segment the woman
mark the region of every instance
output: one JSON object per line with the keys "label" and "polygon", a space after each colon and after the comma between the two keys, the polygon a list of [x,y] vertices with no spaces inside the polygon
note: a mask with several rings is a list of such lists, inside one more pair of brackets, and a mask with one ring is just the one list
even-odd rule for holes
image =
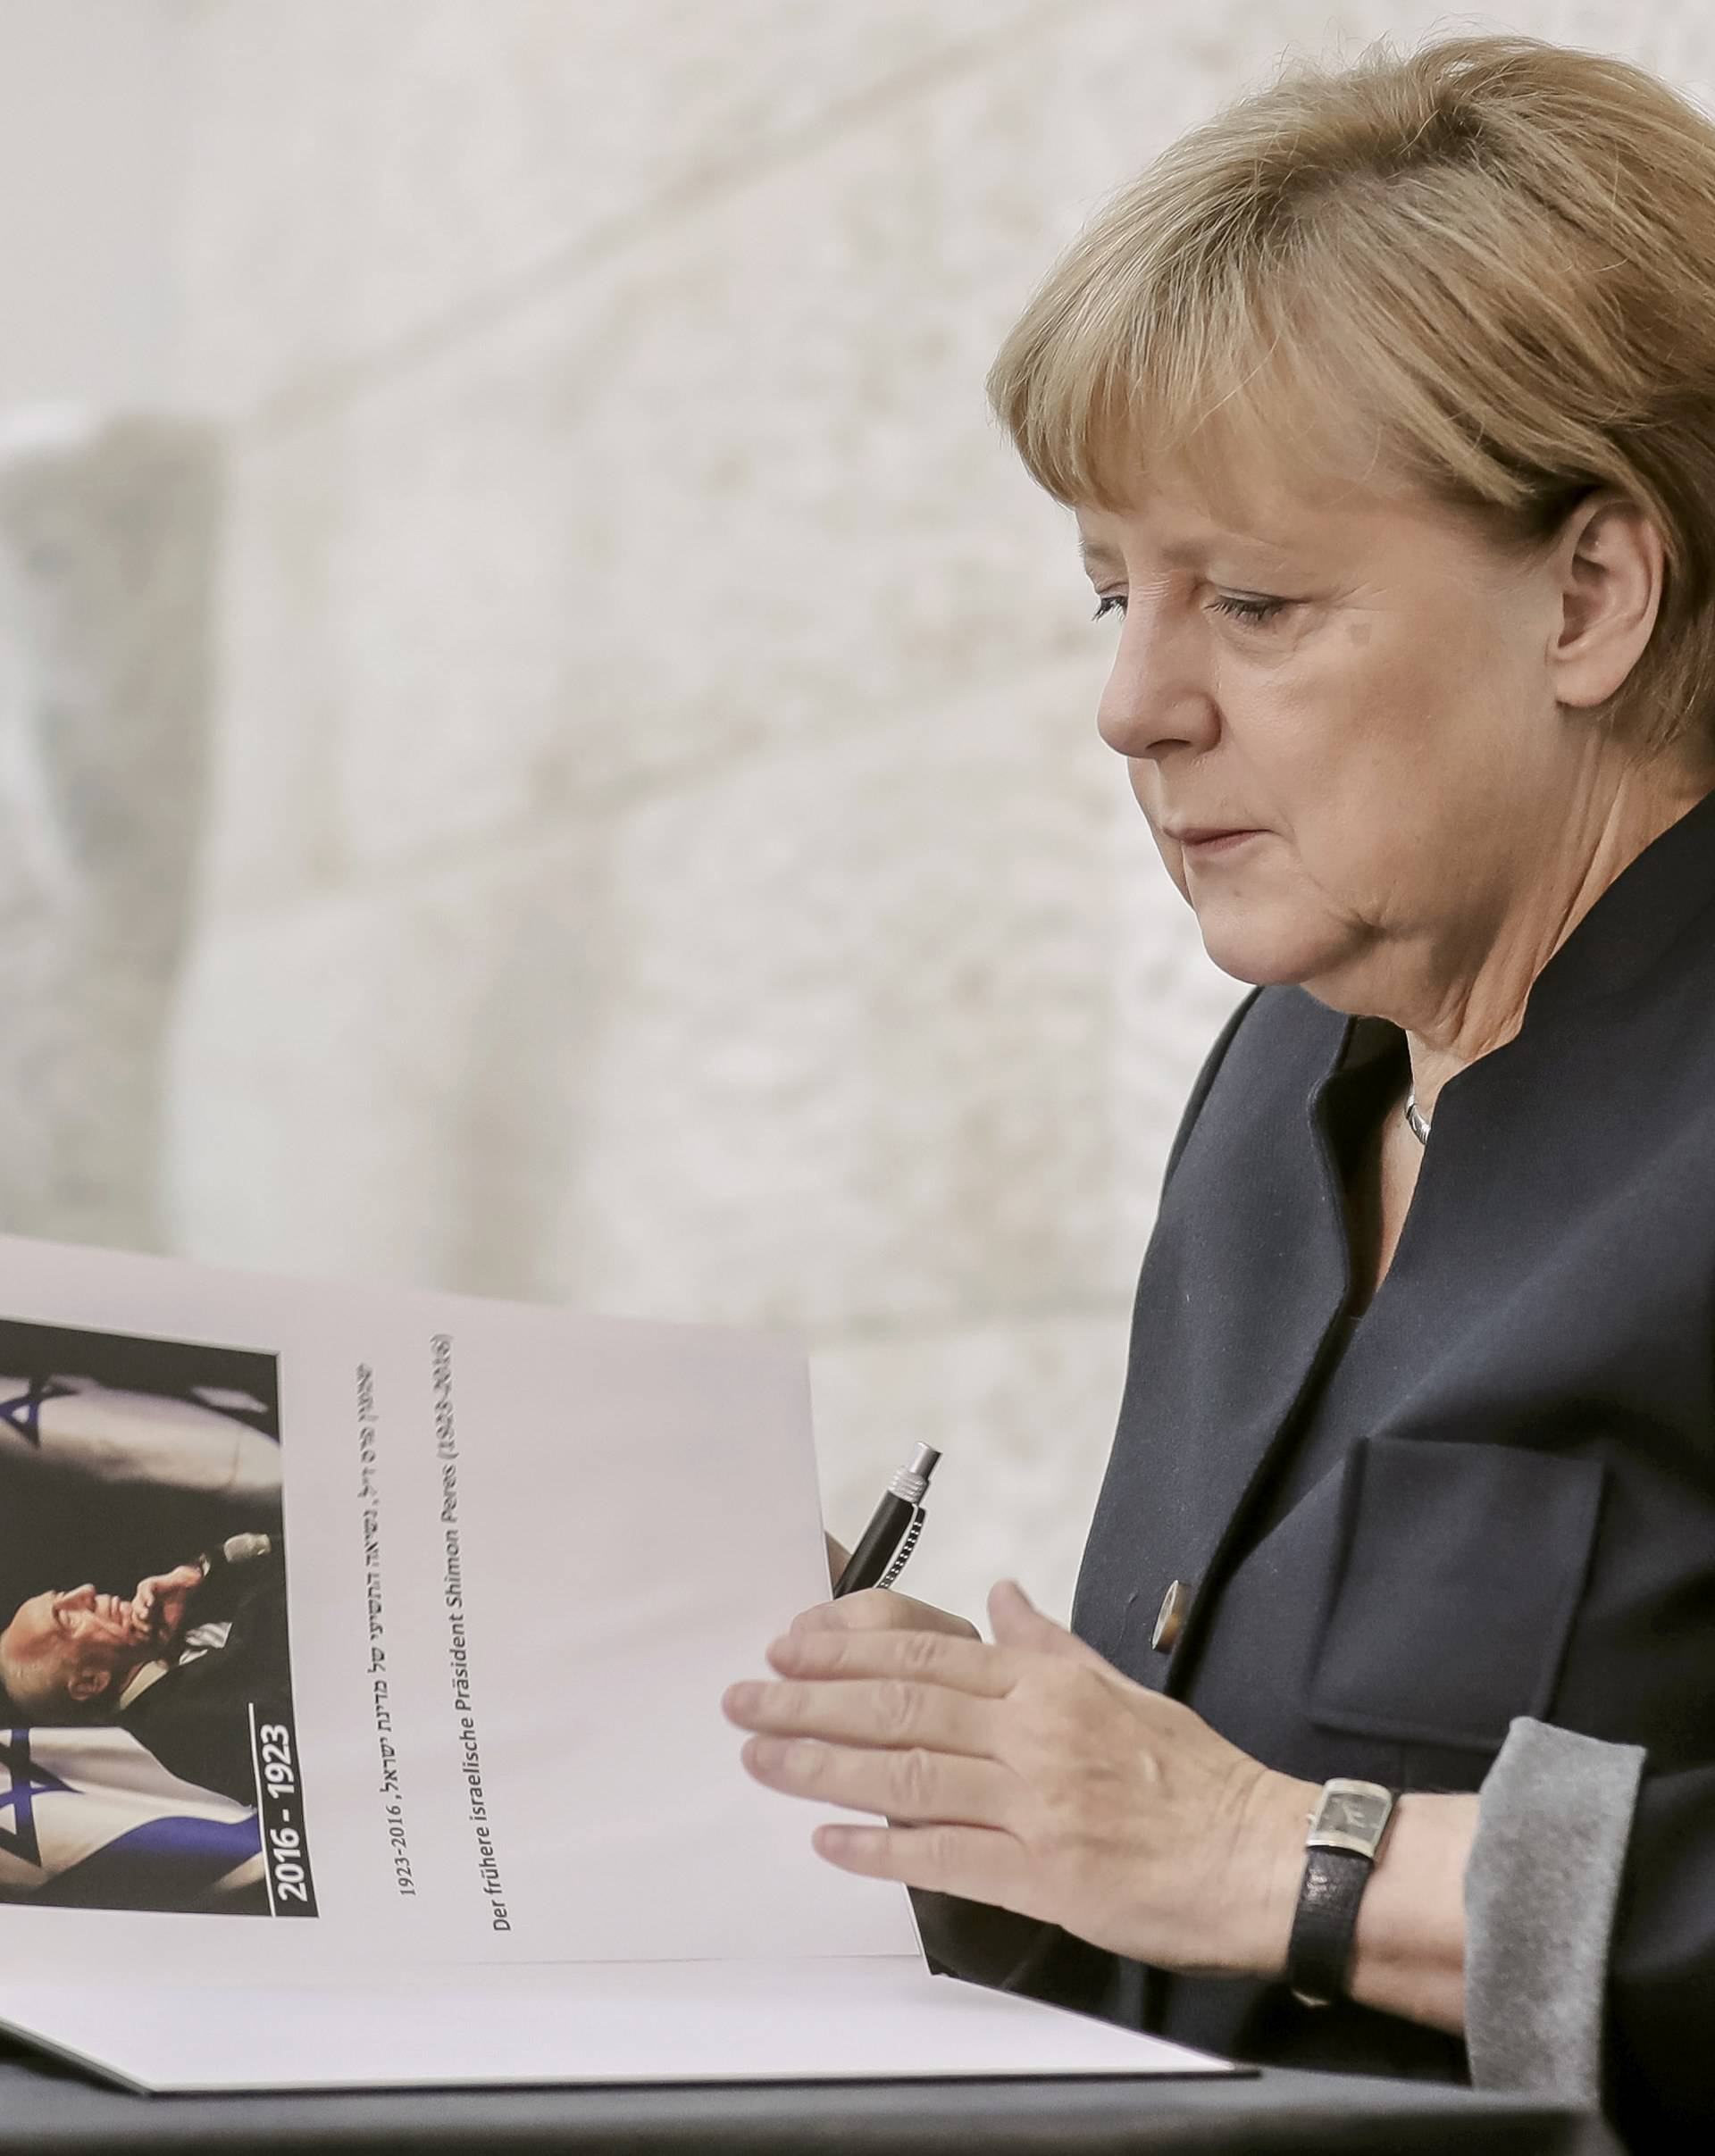
{"label": "woman", "polygon": [[[769,1653],[777,1677],[728,1694],[750,1772],[774,1787],[884,1817],[816,1830],[830,1861],[913,1886],[949,1964],[1229,2054],[1602,2095],[1640,2147],[1715,2117],[1715,128],[1629,64],[1502,36],[1293,72],[1191,133],[1100,213],[1035,297],[995,362],[990,392],[1033,475],[1075,511],[1100,614],[1122,617],[1100,721],[1216,963],[1254,986],[1207,1058],[1174,1145],[1141,1282],[1121,1422],[1067,1632],[1004,1584],[990,1600],[993,1641],[903,1596],[858,1595],[807,1614]],[[1307,1850],[1307,1818],[1334,1777],[1365,1783],[1350,1848]]]}

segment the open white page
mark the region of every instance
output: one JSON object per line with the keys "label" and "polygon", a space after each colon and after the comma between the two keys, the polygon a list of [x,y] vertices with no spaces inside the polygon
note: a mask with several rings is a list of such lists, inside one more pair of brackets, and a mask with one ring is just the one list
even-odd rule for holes
{"label": "open white page", "polygon": [[319,1986],[262,1985],[245,1993],[243,2023],[212,1993],[92,1982],[52,1988],[0,1985],[0,2021],[47,2029],[59,2052],[139,2089],[158,2092],[511,2084],[870,2080],[908,2077],[1184,2075],[1229,2070],[1219,2061],[1101,2022],[930,1975],[918,1961],[872,1958],[790,1963],[658,1963],[483,1968]]}
{"label": "open white page", "polygon": [[[718,1700],[797,1610],[827,1593],[803,1350],[760,1333],[592,1317],[473,1299],[270,1278],[0,1239],[0,1674],[15,1686],[0,1734],[0,1924],[29,1984],[0,1995],[11,2023],[158,2087],[317,2085],[325,2080],[704,2077],[713,2045],[740,2072],[998,2071],[950,2061],[1006,2053],[1017,2071],[1125,2069],[1033,2067],[1025,2029],[1040,2029],[1042,2057],[1156,2056],[1136,2039],[928,1976],[902,1890],[839,1873],[808,1847],[818,1812],[751,1783]],[[67,1616],[108,1627],[112,1682],[56,1711],[31,1691],[59,1677]],[[877,2065],[907,1993],[951,2048],[914,2035],[922,2067]],[[486,2021],[456,2002],[486,1985],[510,2003]],[[107,1992],[90,1970],[149,1971]]]}

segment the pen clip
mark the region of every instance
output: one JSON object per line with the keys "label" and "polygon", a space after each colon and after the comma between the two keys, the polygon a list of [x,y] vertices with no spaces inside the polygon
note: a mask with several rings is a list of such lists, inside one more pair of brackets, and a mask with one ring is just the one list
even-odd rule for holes
{"label": "pen clip", "polygon": [[926,1508],[920,1505],[915,1508],[912,1519],[899,1547],[882,1576],[876,1583],[878,1588],[888,1588],[903,1569],[920,1535],[926,1515]]}

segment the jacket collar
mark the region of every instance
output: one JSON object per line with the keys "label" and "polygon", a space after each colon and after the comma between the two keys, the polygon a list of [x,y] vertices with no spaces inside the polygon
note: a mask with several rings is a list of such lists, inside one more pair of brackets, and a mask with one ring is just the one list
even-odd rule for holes
{"label": "jacket collar", "polygon": [[1537,1026],[1569,1013],[1590,999],[1616,995],[1636,983],[1679,936],[1715,904],[1715,790],[1704,796],[1641,851],[1608,885],[1539,972],[1530,991],[1524,1024]]}
{"label": "jacket collar", "polygon": [[[1602,892],[1540,971],[1531,988],[1518,1036],[1541,1033],[1588,1005],[1629,990],[1715,902],[1715,790],[1702,797],[1639,853]],[[1403,1054],[1403,1032],[1393,1021],[1369,1014],[1346,1017],[1333,1043],[1333,1056],[1326,1075],[1344,1077],[1384,1058],[1391,1061]],[[1715,961],[1714,933],[1709,937],[1711,961]],[[1443,1085],[1444,1093],[1462,1073]]]}

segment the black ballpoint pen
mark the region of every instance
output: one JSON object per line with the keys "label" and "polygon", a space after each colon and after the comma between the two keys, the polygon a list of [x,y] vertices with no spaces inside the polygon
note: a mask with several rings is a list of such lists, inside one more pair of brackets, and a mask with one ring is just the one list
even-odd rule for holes
{"label": "black ballpoint pen", "polygon": [[886,1586],[898,1575],[917,1539],[924,1516],[922,1500],[941,1453],[934,1448],[918,1443],[907,1463],[893,1476],[832,1591],[835,1598],[874,1586]]}

